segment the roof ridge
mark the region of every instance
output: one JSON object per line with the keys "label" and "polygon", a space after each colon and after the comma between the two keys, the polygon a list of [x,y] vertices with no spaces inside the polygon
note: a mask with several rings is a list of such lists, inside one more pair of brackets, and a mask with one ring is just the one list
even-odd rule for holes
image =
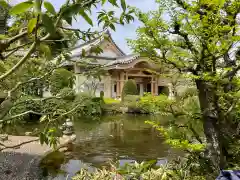
{"label": "roof ridge", "polygon": [[[121,54],[120,58],[122,56],[126,56],[126,55],[119,47],[115,42],[112,37],[110,31],[107,29],[105,30],[101,33],[100,34],[99,36],[93,39],[78,45],[70,49],[70,51],[83,47],[90,44],[93,44],[96,46],[97,45],[102,42],[105,38],[104,39],[104,35],[107,35],[110,41],[114,44],[117,49]],[[99,40],[100,41],[96,44],[94,44],[97,41]]]}

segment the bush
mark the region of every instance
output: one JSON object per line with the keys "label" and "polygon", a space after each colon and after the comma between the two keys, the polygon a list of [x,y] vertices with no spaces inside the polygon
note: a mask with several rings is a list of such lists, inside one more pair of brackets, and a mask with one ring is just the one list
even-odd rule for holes
{"label": "bush", "polygon": [[138,95],[126,95],[124,99],[123,105],[126,107],[128,107],[128,112],[136,113],[140,113],[141,112],[137,105],[138,101],[140,100],[140,96]]}
{"label": "bush", "polygon": [[79,106],[79,107],[74,113],[75,117],[82,116],[101,115],[102,113],[102,107],[101,98],[97,97],[94,97],[89,94],[90,93],[82,92],[84,93],[79,93],[77,94],[75,99],[72,105],[72,108]]}
{"label": "bush", "polygon": [[75,77],[73,73],[63,68],[62,68],[55,70],[50,78],[50,89],[52,94],[55,95],[60,92],[60,90],[67,87],[72,88],[72,87],[74,83],[74,79]]}
{"label": "bush", "polygon": [[[37,112],[41,112],[41,105],[39,101],[35,101],[31,99],[35,99],[37,97],[29,96],[22,96],[15,102],[15,106],[11,109],[11,116],[12,116],[23,113],[23,112],[32,111]],[[38,115],[31,113],[29,113],[23,116],[21,116],[17,119],[22,120],[24,120],[28,122],[34,122],[39,120],[41,116],[42,115]]]}
{"label": "bush", "polygon": [[163,109],[167,107],[167,103],[168,104],[172,101],[167,98],[169,97],[164,95],[154,96],[149,93],[145,93],[143,97],[141,97],[137,104],[137,107],[141,109],[142,113],[155,113],[159,112]]}
{"label": "bush", "polygon": [[136,163],[126,164],[121,167],[116,166],[118,167],[112,165],[110,170],[104,169],[97,169],[96,171],[92,172],[88,171],[88,170],[83,168],[79,171],[77,175],[72,178],[73,180],[98,179],[110,180],[115,179],[131,179],[152,180],[178,180],[182,179],[189,180],[202,180],[206,179],[202,176],[197,176],[191,173],[191,171],[185,163],[184,165],[186,166],[176,164],[170,165],[163,165],[159,167],[155,167],[154,161],[150,161],[148,162]]}
{"label": "bush", "polygon": [[128,80],[124,85],[124,86],[122,90],[122,100],[124,101],[125,96],[128,95],[139,95],[139,91],[138,93],[136,82],[133,80]]}

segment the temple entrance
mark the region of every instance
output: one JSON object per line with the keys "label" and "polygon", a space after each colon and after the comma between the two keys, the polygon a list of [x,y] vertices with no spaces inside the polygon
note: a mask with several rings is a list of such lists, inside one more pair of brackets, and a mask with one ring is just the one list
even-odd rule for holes
{"label": "temple entrance", "polygon": [[[124,85],[129,79],[133,79],[136,83],[138,92],[140,96],[143,96],[145,92],[150,93],[153,95],[158,95],[158,75],[157,75],[151,71],[147,70],[152,68],[149,62],[136,60],[128,64],[119,64],[116,66],[111,67],[111,69],[109,69],[109,73],[111,77],[111,82],[112,88],[110,87],[105,86],[107,90],[112,89],[111,93],[111,97],[117,98],[121,98],[122,90]],[[135,62],[138,61],[137,63]]]}

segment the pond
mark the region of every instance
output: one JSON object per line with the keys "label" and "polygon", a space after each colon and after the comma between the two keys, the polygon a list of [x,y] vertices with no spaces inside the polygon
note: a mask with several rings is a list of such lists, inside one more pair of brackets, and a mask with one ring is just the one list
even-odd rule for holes
{"label": "pond", "polygon": [[177,152],[176,150],[172,149],[164,143],[164,139],[159,134],[156,130],[144,122],[147,120],[155,120],[160,121],[162,125],[166,124],[167,119],[166,118],[142,115],[109,115],[104,117],[99,121],[92,121],[84,118],[75,121],[74,124],[75,133],[77,138],[72,151],[68,155],[66,163],[62,164],[61,168],[66,174],[59,173],[54,179],[52,175],[49,179],[61,180],[61,179],[65,180],[67,176],[70,177],[74,175],[81,167],[90,168],[105,166],[109,165],[109,162],[115,162],[119,161],[120,165],[134,161],[138,161],[138,162],[151,160],[155,159],[159,165],[165,163],[176,156]]}

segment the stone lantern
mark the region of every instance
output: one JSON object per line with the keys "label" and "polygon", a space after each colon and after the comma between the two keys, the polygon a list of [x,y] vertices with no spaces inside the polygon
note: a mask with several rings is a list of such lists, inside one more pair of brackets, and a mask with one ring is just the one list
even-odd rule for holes
{"label": "stone lantern", "polygon": [[64,122],[62,129],[63,127],[63,134],[66,135],[72,135],[74,131],[73,126],[73,122],[69,119],[67,119],[65,123]]}

